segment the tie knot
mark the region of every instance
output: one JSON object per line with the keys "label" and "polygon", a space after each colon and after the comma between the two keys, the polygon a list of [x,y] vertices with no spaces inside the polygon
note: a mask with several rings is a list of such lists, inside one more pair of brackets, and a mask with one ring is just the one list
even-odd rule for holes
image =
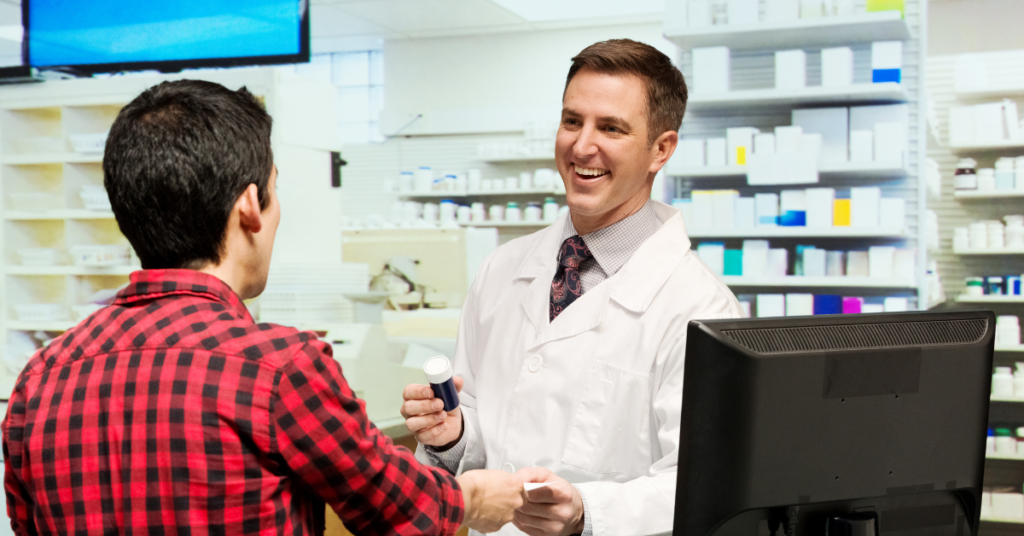
{"label": "tie knot", "polygon": [[578,236],[573,236],[566,239],[562,245],[559,254],[559,265],[566,268],[574,269],[578,269],[581,263],[585,260],[593,257],[593,254],[585,244],[582,238]]}

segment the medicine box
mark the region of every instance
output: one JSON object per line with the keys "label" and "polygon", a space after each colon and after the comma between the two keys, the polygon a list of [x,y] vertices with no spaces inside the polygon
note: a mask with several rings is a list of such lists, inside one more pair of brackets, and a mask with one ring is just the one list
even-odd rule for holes
{"label": "medicine box", "polygon": [[833,204],[833,227],[845,227],[851,225],[851,204],[850,199],[836,199]]}
{"label": "medicine box", "polygon": [[733,166],[738,165],[746,165],[747,161],[747,155],[753,150],[753,137],[760,132],[757,128],[749,127],[739,127],[726,129],[727,150],[728,156],[728,164]]}
{"label": "medicine box", "polygon": [[757,226],[777,226],[779,213],[779,199],[778,194],[770,193],[756,193],[755,198],[757,221]]}
{"label": "medicine box", "polygon": [[757,313],[757,317],[780,317],[785,316],[786,312],[785,301],[785,296],[782,294],[758,294],[756,302]]}
{"label": "medicine box", "polygon": [[735,200],[734,212],[734,228],[745,229],[750,229],[756,226],[756,210],[755,199],[752,197],[737,197]]}
{"label": "medicine box", "polygon": [[727,165],[727,143],[725,138],[710,138],[705,141],[706,145],[706,158],[705,162],[707,167],[723,167]]}
{"label": "medicine box", "polygon": [[686,2],[686,9],[687,27],[694,28],[707,27],[712,25],[712,20],[710,0],[690,0]]}
{"label": "medicine box", "polygon": [[685,168],[700,168],[705,167],[705,139],[684,139],[680,141],[680,147],[681,165]]}
{"label": "medicine box", "polygon": [[799,0],[765,0],[765,19],[768,21],[790,21],[798,19],[800,14],[800,7]]}
{"label": "medicine box", "polygon": [[849,142],[850,144],[850,162],[858,162],[865,163],[874,161],[874,134],[872,130],[851,130]]}
{"label": "medicine box", "polygon": [[720,243],[701,243],[697,249],[698,257],[705,263],[712,272],[719,275],[723,275],[724,267],[724,244]]}
{"label": "medicine box", "polygon": [[817,315],[828,314],[838,314],[842,313],[842,297],[837,295],[814,294],[813,314]]}
{"label": "medicine box", "polygon": [[785,312],[786,316],[809,316],[814,314],[813,306],[814,298],[813,294],[796,293],[786,294]]}
{"label": "medicine box", "polygon": [[743,254],[742,261],[742,274],[747,277],[764,277],[767,268],[769,245],[768,240],[744,240],[742,247]]}
{"label": "medicine box", "polygon": [[890,82],[901,83],[901,78],[903,45],[902,41],[888,41],[884,42],[876,42],[872,43],[872,83],[879,83]]}
{"label": "medicine box", "polygon": [[849,109],[844,107],[838,108],[821,108],[793,110],[791,115],[792,125],[801,127],[804,133],[813,133],[821,135],[822,144],[819,155],[819,163],[834,163],[847,162],[848,156]]}
{"label": "medicine box", "polygon": [[806,190],[781,190],[779,213],[779,222],[781,226],[790,227],[799,227],[806,226],[806,217],[807,203]]}
{"label": "medicine box", "polygon": [[847,47],[838,47],[834,48],[826,48],[821,51],[821,75],[823,87],[831,87],[848,86],[853,84],[853,73],[854,69],[852,48]]}
{"label": "medicine box", "polygon": [[835,193],[834,188],[810,188],[806,190],[806,226],[820,228],[833,226],[833,212]]}
{"label": "medicine box", "polygon": [[728,92],[730,88],[730,51],[728,47],[708,47],[706,48],[696,48],[692,49],[693,67],[693,94],[711,94]]}
{"label": "medicine box", "polygon": [[855,187],[850,189],[850,224],[854,227],[878,227],[879,223],[879,207],[881,195],[880,187]]}
{"label": "medicine box", "polygon": [[727,10],[728,18],[728,24],[732,25],[747,24],[756,24],[759,19],[759,0],[728,0]]}
{"label": "medicine box", "polygon": [[806,87],[806,53],[802,50],[775,51],[775,87],[778,89],[793,89]]}

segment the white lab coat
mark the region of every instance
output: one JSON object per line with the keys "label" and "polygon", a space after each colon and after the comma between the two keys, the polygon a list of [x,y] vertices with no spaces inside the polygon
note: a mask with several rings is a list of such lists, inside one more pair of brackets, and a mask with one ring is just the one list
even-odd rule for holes
{"label": "white lab coat", "polygon": [[[657,202],[653,209],[664,225],[640,247],[619,272],[589,290],[549,324],[549,288],[555,272],[565,215],[548,228],[500,247],[485,262],[475,280],[462,313],[454,361],[456,373],[466,379],[461,399],[466,426],[467,449],[458,471],[484,468],[511,471],[533,466],[544,466],[577,486],[585,494],[595,535],[648,535],[672,531],[687,324],[692,319],[741,317],[743,313],[731,291],[693,254],[679,210]],[[522,534],[510,523],[500,534]]]}

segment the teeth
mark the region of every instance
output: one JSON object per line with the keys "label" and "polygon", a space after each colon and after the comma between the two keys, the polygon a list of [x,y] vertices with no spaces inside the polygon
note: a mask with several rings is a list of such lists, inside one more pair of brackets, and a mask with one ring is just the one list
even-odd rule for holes
{"label": "teeth", "polygon": [[582,168],[578,166],[575,166],[575,170],[577,174],[588,176],[600,176],[605,174],[609,172],[609,171],[605,169],[597,168],[592,169]]}

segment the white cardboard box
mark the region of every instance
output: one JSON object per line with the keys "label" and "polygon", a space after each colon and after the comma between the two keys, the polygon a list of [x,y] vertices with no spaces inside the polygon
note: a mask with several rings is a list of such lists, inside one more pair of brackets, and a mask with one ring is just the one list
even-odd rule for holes
{"label": "white cardboard box", "polygon": [[712,197],[714,206],[713,211],[713,225],[715,229],[732,229],[734,225],[734,212],[736,199],[739,197],[738,192],[734,190],[717,190]]}
{"label": "white cardboard box", "polygon": [[882,198],[879,202],[879,225],[884,228],[901,229],[905,229],[905,222],[906,200],[903,198]]}
{"label": "white cardboard box", "polygon": [[743,24],[756,24],[759,19],[759,0],[728,0],[728,22],[730,25]]}
{"label": "white cardboard box", "polygon": [[754,153],[760,155],[772,155],[776,153],[776,139],[774,133],[759,133],[754,136]]}
{"label": "white cardboard box", "polygon": [[809,277],[822,277],[826,276],[827,254],[825,249],[803,249],[804,256],[803,261],[803,266],[804,276]]}
{"label": "white cardboard box", "polygon": [[868,251],[869,263],[869,276],[873,278],[889,278],[893,277],[894,258],[896,248],[892,246],[871,246]]}
{"label": "white cardboard box", "polygon": [[756,222],[758,227],[772,227],[777,226],[779,213],[779,198],[778,194],[770,193],[755,193],[756,216],[757,216]]}
{"label": "white cardboard box", "polygon": [[903,123],[895,122],[881,122],[875,124],[873,132],[874,150],[874,158],[880,162],[896,162],[903,163],[907,148],[906,139],[906,128]]}
{"label": "white cardboard box", "polygon": [[697,252],[699,257],[708,267],[714,274],[722,275],[724,270],[724,245],[708,243],[698,245]]}
{"label": "white cardboard box", "polygon": [[831,87],[848,86],[853,84],[853,72],[854,70],[852,49],[848,47],[838,47],[834,48],[826,48],[821,51],[821,75],[823,87]]}
{"label": "white cardboard box", "polygon": [[779,154],[793,155],[799,153],[801,148],[800,143],[803,130],[800,126],[779,126],[775,127],[776,147],[776,153]]}
{"label": "white cardboard box", "polygon": [[756,216],[755,199],[752,197],[738,197],[735,199],[734,214],[734,228],[745,229],[750,229],[756,227]]}
{"label": "white cardboard box", "polygon": [[802,50],[775,51],[775,87],[778,89],[793,89],[806,87],[806,53]]}
{"label": "white cardboard box", "polygon": [[738,165],[746,165],[747,157],[752,153],[753,145],[753,137],[760,132],[757,128],[749,127],[738,127],[726,129],[728,164],[733,166]]}
{"label": "white cardboard box", "polygon": [[799,19],[800,13],[800,9],[799,0],[765,0],[765,20],[770,21],[791,21]]}
{"label": "white cardboard box", "polygon": [[690,0],[686,3],[687,19],[687,23],[688,27],[693,28],[707,27],[712,25],[712,20],[711,9],[709,0]]}
{"label": "white cardboard box", "polygon": [[757,317],[780,317],[785,316],[786,311],[785,304],[785,296],[782,294],[758,294],[756,302]]}
{"label": "white cardboard box", "polygon": [[769,245],[768,240],[744,240],[742,248],[742,274],[746,277],[760,277],[764,276],[767,268]]}
{"label": "white cardboard box", "polygon": [[705,140],[706,154],[705,162],[707,167],[722,167],[726,166],[728,161],[727,156],[727,143],[725,138],[710,138]]}
{"label": "white cardboard box", "polygon": [[867,277],[869,274],[869,256],[867,251],[849,251],[847,254],[847,262],[846,275],[850,277]]}
{"label": "white cardboard box", "polygon": [[884,312],[906,312],[909,307],[909,300],[905,297],[886,297],[884,300]]}
{"label": "white cardboard box", "polygon": [[714,191],[694,191],[691,193],[692,209],[692,221],[687,222],[688,226],[693,229],[706,229],[712,227],[714,220]]}
{"label": "white cardboard box", "polygon": [[833,223],[833,212],[835,193],[835,189],[831,188],[810,188],[806,190],[806,223],[807,227],[823,228],[832,227]]}
{"label": "white cardboard box", "polygon": [[786,308],[785,310],[786,316],[809,316],[813,314],[813,294],[805,293],[792,293],[786,295]]}
{"label": "white cardboard box", "polygon": [[680,141],[680,154],[682,161],[682,166],[688,168],[700,168],[705,167],[705,139],[684,139]]}
{"label": "white cardboard box", "polygon": [[950,108],[949,119],[949,140],[951,145],[969,145],[975,143],[975,131],[974,110],[973,106],[954,106]]}
{"label": "white cardboard box", "polygon": [[879,214],[881,194],[880,188],[876,187],[855,187],[850,189],[850,207],[851,227],[878,227],[879,223]]}
{"label": "white cardboard box", "polygon": [[903,41],[886,41],[884,42],[873,42],[872,47],[871,62],[872,70],[902,69],[902,59]]}
{"label": "white cardboard box", "polygon": [[696,48],[692,49],[693,66],[693,94],[709,94],[724,93],[730,91],[730,51],[728,47],[721,46],[719,47]]}
{"label": "white cardboard box", "polygon": [[792,125],[801,127],[804,133],[813,133],[821,135],[822,145],[819,155],[819,163],[835,163],[848,162],[849,108],[821,108],[792,110]]}
{"label": "white cardboard box", "polygon": [[850,163],[866,163],[874,161],[874,134],[872,130],[852,130],[850,133]]}
{"label": "white cardboard box", "polygon": [[788,250],[781,248],[773,248],[768,250],[767,264],[764,276],[770,277],[783,277],[787,275],[788,267]]}

